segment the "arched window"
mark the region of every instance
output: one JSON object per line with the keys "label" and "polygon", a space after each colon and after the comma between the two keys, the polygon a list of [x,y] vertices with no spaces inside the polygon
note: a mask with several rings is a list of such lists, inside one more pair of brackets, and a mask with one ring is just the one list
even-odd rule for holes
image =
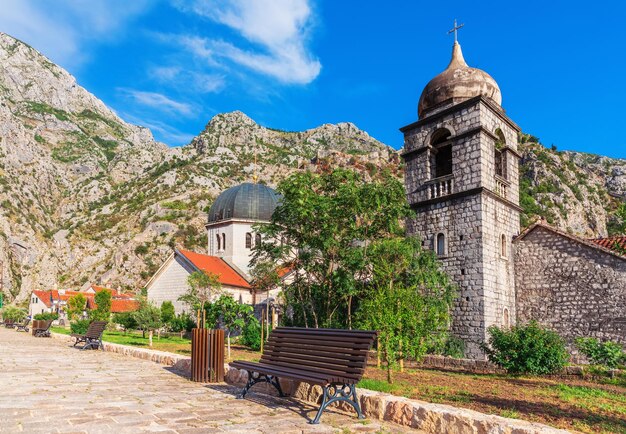
{"label": "arched window", "polygon": [[502,257],[507,257],[507,242],[506,235],[504,234],[502,234],[500,238],[500,253]]}
{"label": "arched window", "polygon": [[224,233],[222,233],[222,250],[226,250],[226,234]]}
{"label": "arched window", "polygon": [[432,148],[432,152],[431,167],[434,169],[432,174],[434,178],[445,176],[452,174],[452,146],[448,139],[451,137],[451,133],[448,129],[442,128],[433,133],[431,137],[430,144]]}
{"label": "arched window", "polygon": [[257,233],[255,236],[255,247],[258,248],[261,246],[262,238],[261,234]]}
{"label": "arched window", "polygon": [[505,328],[509,328],[510,326],[510,317],[509,310],[508,308],[504,308],[503,311],[503,325]]}
{"label": "arched window", "polygon": [[221,238],[220,234],[218,234],[216,235],[217,243],[217,250],[218,252],[221,251],[222,247],[221,246]]}
{"label": "arched window", "polygon": [[250,233],[246,233],[245,243],[245,247],[248,249],[251,249],[252,247],[252,234]]}
{"label": "arched window", "polygon": [[496,175],[506,179],[506,160],[505,155],[502,150],[506,145],[506,141],[503,133],[499,127],[495,132],[497,137],[494,148],[494,157],[495,173]]}
{"label": "arched window", "polygon": [[439,256],[445,256],[446,252],[446,244],[445,235],[442,233],[438,233],[436,239],[436,254]]}

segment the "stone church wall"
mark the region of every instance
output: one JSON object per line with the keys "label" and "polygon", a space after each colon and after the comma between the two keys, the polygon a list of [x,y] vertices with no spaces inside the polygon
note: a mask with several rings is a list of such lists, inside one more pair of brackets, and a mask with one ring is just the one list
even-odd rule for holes
{"label": "stone church wall", "polygon": [[521,239],[515,242],[517,294],[516,306],[518,323],[524,323],[534,319],[556,331],[571,344],[576,337],[587,336],[611,340],[626,345],[626,260],[622,259],[539,226]]}
{"label": "stone church wall", "polygon": [[425,248],[435,250],[437,234],[443,233],[446,238],[446,254],[439,257],[443,269],[458,286],[457,299],[454,306],[452,332],[466,342],[466,350],[472,357],[480,355],[479,343],[484,339],[483,306],[483,292],[481,216],[480,196],[473,195],[441,202],[417,210],[416,218],[409,222],[408,233],[420,237]]}

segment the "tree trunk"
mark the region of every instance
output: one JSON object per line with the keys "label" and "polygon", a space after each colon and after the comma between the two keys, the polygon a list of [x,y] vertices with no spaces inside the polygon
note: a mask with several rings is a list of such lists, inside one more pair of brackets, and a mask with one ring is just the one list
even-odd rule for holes
{"label": "tree trunk", "polygon": [[149,347],[152,347],[153,341],[152,342],[153,334],[153,330],[150,330],[149,333]]}
{"label": "tree trunk", "polygon": [[348,310],[347,315],[348,313],[348,329],[351,330],[352,328],[351,306],[352,300],[352,296],[351,294],[348,298],[348,307],[347,305]]}
{"label": "tree trunk", "polygon": [[231,356],[231,352],[230,335],[230,329],[227,334],[227,347],[228,359],[230,362]]}
{"label": "tree trunk", "polygon": [[381,369],[381,350],[380,341],[380,337],[377,337],[377,368]]}

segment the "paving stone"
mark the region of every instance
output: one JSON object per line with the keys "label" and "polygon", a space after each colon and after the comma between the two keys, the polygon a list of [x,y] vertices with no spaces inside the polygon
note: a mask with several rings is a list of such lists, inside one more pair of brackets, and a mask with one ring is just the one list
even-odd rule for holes
{"label": "paving stone", "polygon": [[238,388],[224,384],[209,385],[191,382],[163,366],[150,361],[102,351],[80,351],[62,340],[37,338],[0,327],[0,433],[111,433],[119,434],[145,432],[158,432],[171,434],[190,433],[261,433],[268,434],[291,433],[384,432],[411,432],[408,428],[384,422],[374,421],[365,426],[351,414],[343,414],[332,411],[325,413],[319,425],[309,425],[307,420],[316,413],[314,406],[290,399],[281,399],[253,392],[244,400],[235,399]]}

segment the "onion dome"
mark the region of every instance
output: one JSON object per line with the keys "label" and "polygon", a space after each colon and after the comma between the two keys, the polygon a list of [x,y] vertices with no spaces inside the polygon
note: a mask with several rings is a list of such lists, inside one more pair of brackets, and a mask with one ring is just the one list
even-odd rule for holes
{"label": "onion dome", "polygon": [[275,190],[263,184],[249,183],[244,183],[239,185],[229,188],[221,193],[216,199],[209,210],[208,217],[208,222],[211,223],[229,219],[241,219],[248,220],[269,221],[278,203],[280,196]]}
{"label": "onion dome", "polygon": [[458,103],[480,95],[484,96],[500,106],[502,101],[501,92],[495,80],[487,73],[479,69],[469,67],[464,60],[460,44],[455,42],[453,48],[451,61],[445,70],[430,81],[423,90],[418,105],[418,115],[420,119],[426,116],[436,109],[445,105]]}

